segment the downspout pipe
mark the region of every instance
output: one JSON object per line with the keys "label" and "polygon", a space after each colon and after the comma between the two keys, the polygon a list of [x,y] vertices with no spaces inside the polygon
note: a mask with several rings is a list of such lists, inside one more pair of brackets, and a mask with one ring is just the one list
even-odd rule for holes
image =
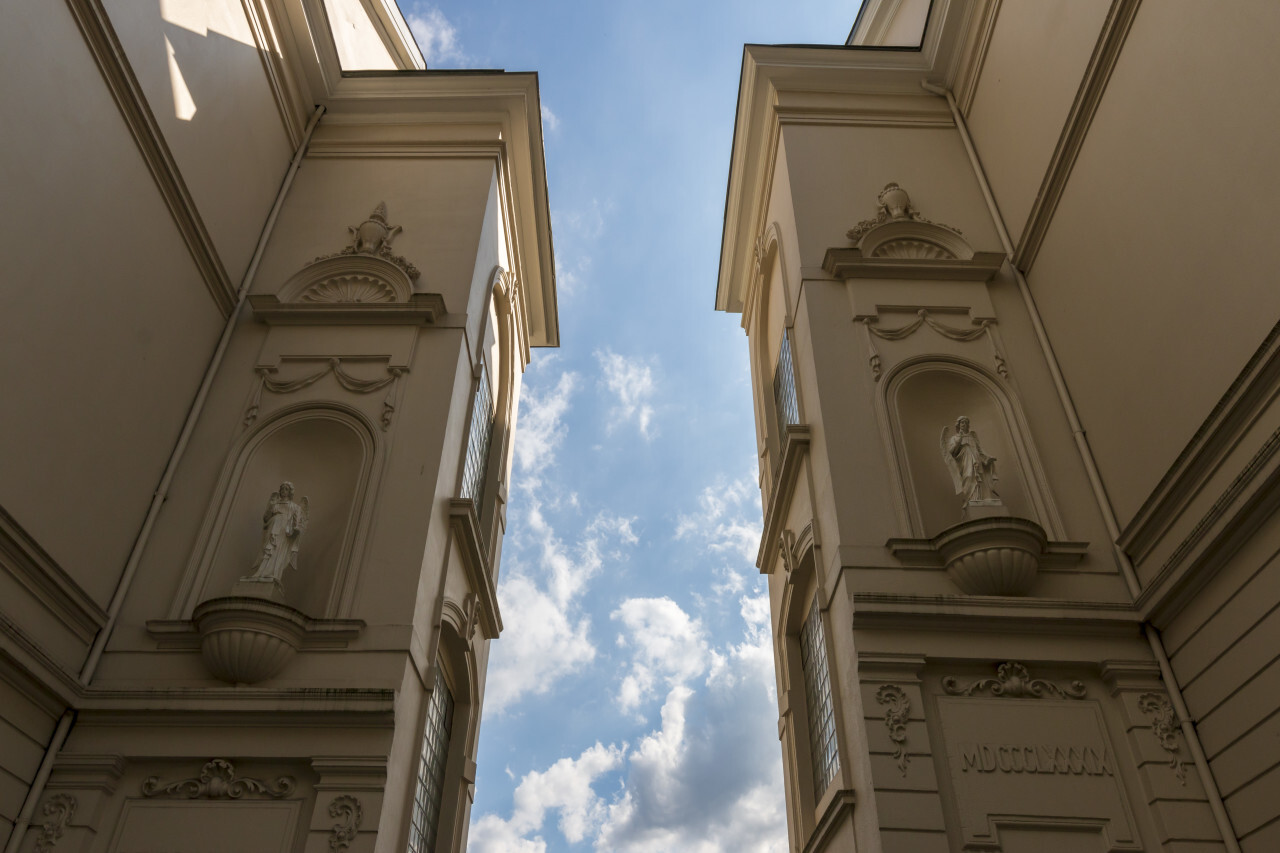
{"label": "downspout pipe", "polygon": [[[1006,255],[1006,261],[1016,281],[1088,477],[1093,494],[1102,514],[1121,573],[1132,597],[1137,600],[1143,590],[1129,556],[1118,544],[1121,531],[1089,444],[1033,296],[1022,272],[1012,262],[1014,248],[964,119],[950,90],[921,80],[923,90],[946,99]],[[1223,842],[1229,853],[1240,853],[1238,840],[1210,770],[1208,761],[1175,677],[1158,629],[1148,621],[1143,620],[1142,630],[1159,665],[1165,686],[1178,719]]]}
{"label": "downspout pipe", "polygon": [[[315,128],[326,108],[319,104],[310,118],[263,227],[253,255],[238,290],[235,305],[231,311],[150,505],[149,509],[107,610],[107,621],[96,637],[78,677],[80,688],[89,687],[135,576],[159,513],[204,407],[214,380],[228,348],[244,304],[286,197],[304,157]],[[55,758],[65,742],[76,715],[75,709],[68,708],[59,720],[4,849],[4,853],[18,853],[40,797],[50,776]]]}

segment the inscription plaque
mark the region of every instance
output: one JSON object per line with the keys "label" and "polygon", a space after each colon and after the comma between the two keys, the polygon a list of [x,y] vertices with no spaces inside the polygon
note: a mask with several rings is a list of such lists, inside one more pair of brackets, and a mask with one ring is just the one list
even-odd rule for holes
{"label": "inscription plaque", "polygon": [[300,806],[299,801],[243,801],[225,802],[143,801],[131,799],[127,801],[110,850],[115,853],[284,853],[292,850]]}
{"label": "inscription plaque", "polygon": [[1081,851],[1129,851],[1142,849],[1100,710],[1094,702],[1030,699],[938,697],[939,715],[945,739],[948,769],[957,804],[957,821],[966,851],[1003,851],[1011,853],[1016,849],[1043,849]]}

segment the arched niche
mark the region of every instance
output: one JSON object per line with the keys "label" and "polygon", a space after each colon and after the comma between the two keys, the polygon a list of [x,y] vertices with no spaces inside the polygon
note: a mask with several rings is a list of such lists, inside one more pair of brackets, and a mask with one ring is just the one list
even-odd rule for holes
{"label": "arched niche", "polygon": [[297,570],[287,570],[282,579],[285,603],[316,619],[346,615],[353,579],[350,575],[352,557],[360,534],[376,447],[373,429],[358,414],[341,406],[289,408],[266,422],[240,442],[218,488],[215,515],[203,543],[203,553],[185,609],[187,613],[200,601],[227,595],[240,577],[250,574],[262,547],[262,519],[270,496],[285,480],[295,485],[295,501],[308,498],[310,521],[300,541]]}
{"label": "arched niche", "polygon": [[941,448],[944,427],[954,432],[957,418],[967,416],[985,454],[996,459],[996,490],[1009,515],[1037,521],[1054,539],[1064,537],[1023,417],[999,381],[978,365],[958,360],[943,360],[934,358],[906,362],[894,371],[885,386],[885,406],[897,477],[913,537],[932,537],[963,520],[964,498],[957,494]]}

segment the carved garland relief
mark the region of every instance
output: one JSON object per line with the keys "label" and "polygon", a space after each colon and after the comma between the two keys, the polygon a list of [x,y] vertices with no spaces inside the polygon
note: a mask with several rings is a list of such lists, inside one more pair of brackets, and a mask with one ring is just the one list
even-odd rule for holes
{"label": "carved garland relief", "polygon": [[910,711],[910,702],[904,690],[897,685],[887,684],[881,686],[876,693],[876,699],[879,704],[887,706],[884,720],[890,739],[896,746],[893,756],[902,775],[906,778],[909,759],[906,744],[906,727]]}
{"label": "carved garland relief", "polygon": [[1060,699],[1084,699],[1086,695],[1085,685],[1079,680],[1072,680],[1065,688],[1046,680],[1031,677],[1025,665],[1011,661],[998,665],[996,677],[977,680],[966,686],[961,686],[956,676],[947,676],[942,679],[942,687],[947,694],[959,696],[969,696],[986,691],[993,696],[1011,698],[1043,698],[1047,696]]}
{"label": "carved garland relief", "polygon": [[1138,699],[1138,708],[1151,719],[1153,733],[1158,740],[1162,749],[1169,753],[1170,757],[1169,765],[1181,785],[1185,786],[1187,777],[1186,764],[1182,759],[1176,735],[1179,725],[1173,708],[1167,696],[1152,691],[1141,695]]}
{"label": "carved garland relief", "polygon": [[238,777],[231,762],[221,759],[214,759],[205,764],[199,776],[165,784],[156,776],[147,777],[142,784],[141,791],[144,797],[173,797],[191,799],[239,799],[246,796],[263,796],[273,798],[283,798],[292,793],[297,781],[291,776],[281,776],[270,782],[248,777]]}
{"label": "carved garland relief", "polygon": [[390,427],[396,404],[399,378],[409,370],[403,367],[386,367],[387,376],[375,379],[360,379],[346,372],[342,366],[343,358],[333,357],[327,359],[326,366],[318,372],[293,380],[286,381],[270,378],[275,369],[267,367],[258,367],[259,381],[252,395],[243,420],[244,426],[249,426],[256,420],[260,407],[263,389],[279,394],[289,394],[309,386],[332,373],[343,388],[354,393],[367,394],[391,386],[384,400],[380,422],[384,431]]}
{"label": "carved garland relief", "polygon": [[329,842],[329,848],[336,853],[347,850],[356,837],[363,818],[362,806],[357,798],[349,795],[344,795],[334,798],[328,808],[329,817],[339,820],[332,827]]}
{"label": "carved garland relief", "polygon": [[63,834],[66,826],[75,813],[77,806],[77,799],[69,794],[61,793],[53,796],[45,804],[42,809],[43,814],[49,819],[43,825],[35,843],[35,850],[39,853],[47,853],[52,850]]}

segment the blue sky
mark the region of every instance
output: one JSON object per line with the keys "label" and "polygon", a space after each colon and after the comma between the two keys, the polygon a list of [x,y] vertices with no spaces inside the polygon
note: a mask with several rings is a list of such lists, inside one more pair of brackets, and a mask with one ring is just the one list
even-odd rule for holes
{"label": "blue sky", "polygon": [[842,43],[856,15],[858,2],[503,2],[400,2],[431,68],[492,68],[539,71],[558,282],[561,348],[537,350],[523,379],[508,527],[498,590],[506,629],[491,651],[470,842],[471,853],[542,853],[549,851],[760,853],[786,850],[786,836],[767,598],[753,563],[761,524],[746,344],[737,316],[713,311],[727,172],[743,43]]}

